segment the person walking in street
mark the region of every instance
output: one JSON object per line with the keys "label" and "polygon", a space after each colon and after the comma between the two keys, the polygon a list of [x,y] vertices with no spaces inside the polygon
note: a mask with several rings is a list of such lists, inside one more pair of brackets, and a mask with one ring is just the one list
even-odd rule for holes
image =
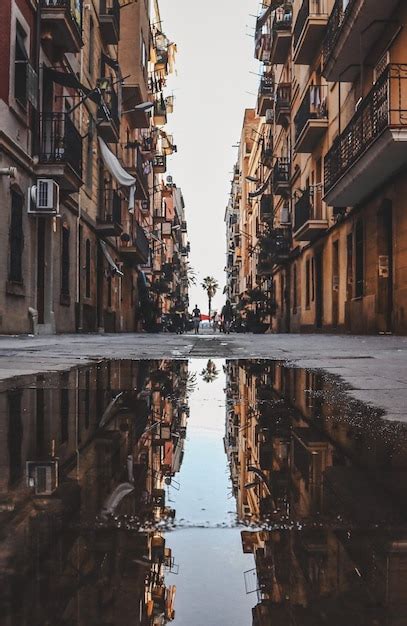
{"label": "person walking in street", "polygon": [[199,330],[201,319],[201,314],[200,310],[196,304],[194,310],[193,308],[192,317],[193,321],[194,331],[195,334],[199,334]]}
{"label": "person walking in street", "polygon": [[230,328],[233,318],[233,309],[229,300],[227,300],[225,305],[223,306],[221,316],[222,314],[223,329],[226,334],[230,334]]}
{"label": "person walking in street", "polygon": [[219,328],[220,324],[220,318],[219,314],[215,311],[212,317],[212,324],[213,332],[216,333]]}

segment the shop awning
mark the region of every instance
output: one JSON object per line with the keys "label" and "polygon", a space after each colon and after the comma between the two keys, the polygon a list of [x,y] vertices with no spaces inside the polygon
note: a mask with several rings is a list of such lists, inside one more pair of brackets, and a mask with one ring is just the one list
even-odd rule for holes
{"label": "shop awning", "polygon": [[249,192],[248,196],[250,197],[248,198],[255,198],[263,194],[266,190],[268,186],[271,179],[272,173],[272,171],[271,171],[262,185],[253,192]]}
{"label": "shop awning", "polygon": [[114,273],[120,276],[123,276],[123,274],[114,261],[107,248],[107,244],[104,241],[100,240],[99,242],[101,246],[104,255],[107,261]]}
{"label": "shop awning", "polygon": [[134,206],[136,186],[136,178],[131,175],[125,170],[116,156],[108,147],[101,137],[98,137],[102,158],[105,165],[108,170],[118,183],[123,186],[129,187],[129,210],[134,211]]}

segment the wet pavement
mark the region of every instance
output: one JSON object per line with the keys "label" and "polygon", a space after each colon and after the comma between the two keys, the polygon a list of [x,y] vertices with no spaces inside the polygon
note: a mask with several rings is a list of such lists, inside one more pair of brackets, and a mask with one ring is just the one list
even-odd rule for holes
{"label": "wet pavement", "polygon": [[335,374],[292,366],[283,360],[200,357],[201,345],[210,338],[200,340],[193,358],[136,360],[132,359],[103,360],[46,373],[33,373],[3,381],[0,390],[0,626],[159,626],[171,622],[178,626],[407,626],[407,425],[349,395],[348,385]]}

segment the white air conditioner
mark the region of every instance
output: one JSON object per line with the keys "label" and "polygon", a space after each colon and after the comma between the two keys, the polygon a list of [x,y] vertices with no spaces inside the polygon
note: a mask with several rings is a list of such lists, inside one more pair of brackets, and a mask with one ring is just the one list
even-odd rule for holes
{"label": "white air conditioner", "polygon": [[284,206],[281,208],[280,219],[280,223],[283,224],[290,224],[291,222],[291,220],[289,208],[288,206]]}
{"label": "white air conditioner", "polygon": [[59,185],[52,179],[38,179],[36,184],[29,188],[28,193],[28,197],[27,210],[29,214],[55,215],[59,215]]}
{"label": "white air conditioner", "polygon": [[265,122],[268,124],[272,124],[274,121],[274,113],[273,109],[267,109],[265,113]]}

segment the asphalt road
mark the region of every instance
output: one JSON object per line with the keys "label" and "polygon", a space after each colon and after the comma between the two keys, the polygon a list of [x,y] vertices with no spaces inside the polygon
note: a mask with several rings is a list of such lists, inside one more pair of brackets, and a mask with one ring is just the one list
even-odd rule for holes
{"label": "asphalt road", "polygon": [[246,335],[237,334],[225,336],[207,331],[199,336],[163,334],[65,335],[32,337],[28,336],[0,336],[0,380],[3,388],[10,384],[9,378],[21,375],[60,370],[106,358],[158,359],[163,358],[265,358],[283,360],[299,367],[322,370],[336,375],[353,388],[350,392],[355,398],[386,410],[386,418],[407,421],[407,337],[385,336],[364,336],[316,334]]}

